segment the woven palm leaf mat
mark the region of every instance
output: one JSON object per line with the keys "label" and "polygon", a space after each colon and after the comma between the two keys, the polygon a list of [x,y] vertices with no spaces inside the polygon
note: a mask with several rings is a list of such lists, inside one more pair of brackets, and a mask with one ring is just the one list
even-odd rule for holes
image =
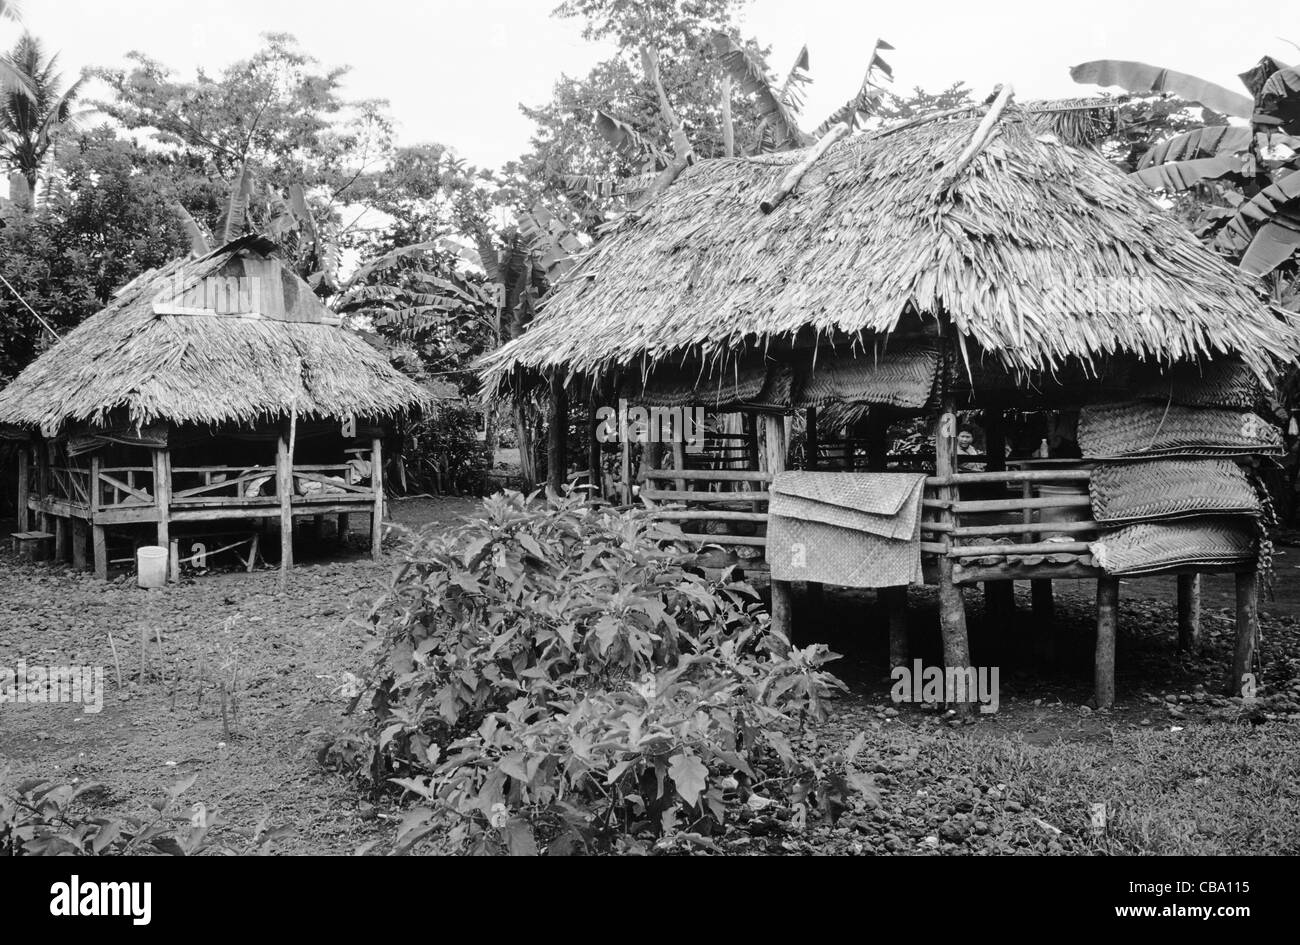
{"label": "woven palm leaf mat", "polygon": [[1242,410],[1252,410],[1262,393],[1259,381],[1248,367],[1238,359],[1220,359],[1203,364],[1195,363],[1180,363],[1162,372],[1149,369],[1136,379],[1132,394],[1136,399],[1166,401],[1185,406],[1232,408]]}
{"label": "woven palm leaf mat", "polygon": [[1110,574],[1131,575],[1153,573],[1183,566],[1249,564],[1256,560],[1255,530],[1251,520],[1213,517],[1166,522],[1133,524],[1104,535],[1089,545],[1095,563]]}
{"label": "woven palm leaf mat", "polygon": [[679,407],[697,405],[710,409],[769,408],[784,408],[790,405],[794,377],[792,368],[782,363],[767,361],[761,357],[749,359],[737,365],[710,372],[695,366],[662,365],[654,368],[643,383],[638,379],[624,385],[623,396],[634,403],[657,406]]}
{"label": "woven palm leaf mat", "polygon": [[1215,456],[1263,454],[1280,454],[1282,445],[1278,429],[1253,413],[1228,409],[1188,407],[1172,403],[1131,402],[1083,407],[1079,415],[1078,442],[1085,458],[1104,458],[1134,456]]}
{"label": "woven palm leaf mat", "polygon": [[852,358],[823,351],[800,370],[801,388],[795,399],[795,406],[804,407],[838,403],[865,403],[917,408],[927,405],[933,397],[939,361],[938,350],[932,346],[910,346],[877,354],[865,351]]}
{"label": "woven palm leaf mat", "polygon": [[921,582],[920,515],[924,474],[861,474],[790,472],[777,475],[771,484],[766,552],[774,580],[811,581],[849,587],[887,587]]}
{"label": "woven palm leaf mat", "polygon": [[1114,525],[1153,520],[1174,519],[1207,514],[1258,515],[1262,512],[1257,493],[1243,470],[1232,460],[1215,458],[1158,460],[1121,464],[1102,464],[1092,470],[1089,485],[1093,516],[1097,522]]}

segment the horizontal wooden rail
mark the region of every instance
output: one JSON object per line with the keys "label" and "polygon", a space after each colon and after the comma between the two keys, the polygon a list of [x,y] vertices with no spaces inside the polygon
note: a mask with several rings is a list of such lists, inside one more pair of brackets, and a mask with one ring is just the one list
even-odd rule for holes
{"label": "horizontal wooden rail", "polygon": [[664,490],[644,488],[639,493],[640,497],[653,501],[673,501],[691,504],[723,504],[730,503],[741,504],[753,502],[768,502],[771,494],[766,491],[744,491],[722,492]]}
{"label": "horizontal wooden rail", "polygon": [[[1061,496],[1034,498],[1015,498],[988,500],[961,500],[951,503],[951,509],[959,514],[977,512],[1013,511],[1029,509],[1068,508],[1091,508],[1091,500],[1086,494],[1076,496]],[[940,500],[924,500],[925,507],[936,507],[930,503],[938,503],[942,507]]]}
{"label": "horizontal wooden rail", "polygon": [[1086,469],[1070,469],[1066,470],[1011,470],[1003,471],[959,473],[945,477],[932,476],[925,479],[926,486],[939,487],[953,485],[996,483],[1041,483],[1086,482],[1090,479],[1090,471]]}
{"label": "horizontal wooden rail", "polygon": [[666,470],[648,470],[645,478],[656,480],[725,481],[743,481],[766,482],[771,480],[770,473],[752,470],[708,470],[672,469]]}
{"label": "horizontal wooden rail", "polygon": [[1085,542],[1036,542],[1024,544],[995,544],[960,546],[952,547],[947,553],[949,557],[960,558],[995,556],[1071,553],[1080,554],[1088,552],[1090,546]]}
{"label": "horizontal wooden rail", "polygon": [[766,523],[768,519],[767,513],[711,510],[689,510],[657,509],[654,514],[656,518],[667,520],[690,521],[736,521]]}
{"label": "horizontal wooden rail", "polygon": [[[1080,521],[1076,522],[1053,522],[1013,523],[971,526],[957,526],[952,533],[955,537],[970,537],[1009,534],[1029,534],[1043,532],[1073,533],[1078,532],[1094,532],[1100,529],[1095,521]],[[923,523],[922,527],[924,530],[929,523]]]}

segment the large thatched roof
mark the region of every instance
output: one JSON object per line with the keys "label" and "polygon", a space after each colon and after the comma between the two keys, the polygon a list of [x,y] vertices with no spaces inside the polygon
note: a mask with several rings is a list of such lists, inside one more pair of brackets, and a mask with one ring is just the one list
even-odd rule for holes
{"label": "large thatched roof", "polygon": [[927,123],[882,134],[860,134],[841,140],[814,164],[791,197],[765,216],[758,203],[806,152],[702,162],[686,170],[664,194],[607,238],[554,290],[529,330],[484,362],[488,380],[497,384],[516,372],[588,372],[691,354],[724,361],[742,349],[800,337],[834,338],[894,330],[906,312],[950,317],[966,349],[995,353],[1014,369],[1036,370],[1121,352],[1164,362],[1237,351],[1260,373],[1299,350],[1295,327],[1265,305],[1257,284],[1202,246],[1190,231],[1098,153],[1065,145],[1028,112],[1011,109],[996,126],[995,136],[968,167],[949,179],[950,168],[975,136],[979,116]]}
{"label": "large thatched roof", "polygon": [[88,319],[31,364],[0,395],[0,423],[54,431],[70,423],[102,424],[122,415],[138,425],[160,420],[176,423],[250,423],[296,412],[301,417],[384,418],[428,401],[422,388],[395,370],[378,350],[330,317],[305,283],[276,260],[271,243],[256,237],[241,239],[198,259],[181,260],[142,275],[120,291],[108,307]]}

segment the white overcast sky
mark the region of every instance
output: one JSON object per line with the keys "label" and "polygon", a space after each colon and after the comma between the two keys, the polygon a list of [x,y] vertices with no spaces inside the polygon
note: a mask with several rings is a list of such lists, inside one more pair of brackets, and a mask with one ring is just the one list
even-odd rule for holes
{"label": "white overcast sky", "polygon": [[[578,23],[550,17],[557,0],[231,0],[213,4],[156,0],[23,0],[25,25],[61,53],[64,70],[119,63],[127,51],[137,49],[189,76],[197,65],[214,70],[257,49],[260,32],[284,31],[296,34],[303,48],[326,65],[351,65],[346,91],[352,96],[390,99],[402,144],[442,141],[479,166],[495,167],[526,149],[531,126],[516,104],[544,102],[560,74],[581,75],[611,49],[581,40]],[[1012,81],[1021,100],[1089,94],[1069,80],[1067,66],[1093,58],[1137,59],[1189,72],[1239,90],[1235,76],[1267,52],[1288,63],[1299,60],[1300,5],[1196,0],[1074,0],[1067,5],[1045,0],[929,0],[884,4],[850,0],[754,0],[744,15],[743,30],[773,48],[773,68],[784,71],[803,42],[810,46],[812,79],[805,124],[813,126],[857,89],[872,41],[882,35],[898,49],[889,55],[901,91],[919,84],[933,91],[961,78],[981,94],[1000,81]],[[18,27],[0,21],[0,44],[10,45]]]}

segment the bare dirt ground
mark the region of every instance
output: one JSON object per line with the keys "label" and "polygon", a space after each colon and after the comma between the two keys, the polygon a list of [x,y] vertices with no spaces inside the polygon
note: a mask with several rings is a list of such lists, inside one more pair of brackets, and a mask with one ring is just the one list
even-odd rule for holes
{"label": "bare dirt ground", "polygon": [[[879,807],[854,803],[833,823],[792,828],[790,810],[779,803],[763,813],[741,810],[721,846],[728,852],[1204,852],[1300,852],[1300,580],[1300,548],[1279,548],[1275,597],[1262,603],[1264,639],[1261,702],[1248,707],[1220,696],[1233,642],[1231,580],[1208,579],[1204,594],[1204,649],[1195,656],[1175,652],[1171,578],[1125,582],[1118,660],[1119,704],[1110,712],[1090,709],[1093,588],[1081,581],[1058,584],[1056,633],[1031,626],[1026,586],[1011,626],[987,626],[979,592],[967,592],[974,662],[1000,667],[1001,706],[972,725],[955,726],[932,706],[892,705],[884,624],[870,594],[830,591],[820,609],[797,600],[796,621],[802,640],[823,640],[844,656],[835,669],[850,687],[830,719],[807,733],[805,748],[829,759],[859,731],[868,730],[871,762],[885,799]],[[390,801],[364,798],[347,777],[321,769],[315,757],[324,739],[348,726],[346,676],[363,666],[367,607],[392,566],[363,556],[358,535],[349,549],[307,558],[281,593],[276,571],[204,575],[161,591],[140,591],[128,575],[108,584],[48,565],[22,565],[0,554],[0,664],[105,666],[106,690],[99,714],[75,705],[0,705],[0,780],[8,784],[27,777],[101,782],[109,791],[100,806],[135,814],[174,782],[199,775],[185,799],[219,809],[230,827],[250,827],[265,817],[292,830],[279,852],[350,853],[369,841],[389,839],[400,814]],[[395,522],[408,526],[445,527],[476,508],[470,499],[413,499],[391,503]],[[910,610],[914,655],[935,666],[940,654],[934,595],[915,591]],[[1110,827],[1102,835],[1091,832],[1089,814],[1096,802],[1109,804]],[[223,677],[235,700],[224,725],[217,681]]]}

